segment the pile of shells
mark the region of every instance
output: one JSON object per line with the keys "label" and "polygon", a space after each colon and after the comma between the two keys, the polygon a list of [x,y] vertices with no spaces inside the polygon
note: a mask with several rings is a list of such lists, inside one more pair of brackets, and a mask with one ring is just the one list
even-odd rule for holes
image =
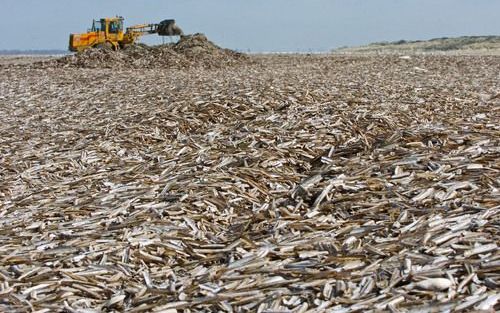
{"label": "pile of shells", "polygon": [[500,57],[429,56],[261,56],[246,67],[217,69],[191,68],[166,70],[146,69],[2,68],[0,89],[0,311],[13,312],[250,312],[441,312],[474,310],[488,313],[499,309],[500,255],[498,250],[500,225],[500,105]]}
{"label": "pile of shells", "polygon": [[88,68],[175,68],[196,67],[217,68],[244,64],[250,61],[246,55],[232,50],[221,48],[210,41],[202,34],[195,34],[193,35],[181,36],[179,41],[176,43],[153,46],[149,46],[141,44],[134,44],[122,50],[115,51],[95,48],[85,50],[84,52],[71,55],[47,62],[40,62],[37,66],[42,68],[47,67],[65,67]]}

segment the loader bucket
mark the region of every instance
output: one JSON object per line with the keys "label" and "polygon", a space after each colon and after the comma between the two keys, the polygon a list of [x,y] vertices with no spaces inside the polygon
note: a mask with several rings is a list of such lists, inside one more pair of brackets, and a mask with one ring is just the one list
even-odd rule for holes
{"label": "loader bucket", "polygon": [[163,36],[179,36],[183,35],[183,33],[182,29],[175,24],[175,20],[171,19],[166,19],[168,20],[161,21],[158,25],[158,35]]}

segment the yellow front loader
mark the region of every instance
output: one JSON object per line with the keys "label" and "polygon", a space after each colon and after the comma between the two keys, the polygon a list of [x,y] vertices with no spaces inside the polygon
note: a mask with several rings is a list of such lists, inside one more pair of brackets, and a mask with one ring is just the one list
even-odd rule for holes
{"label": "yellow front loader", "polygon": [[138,38],[146,34],[157,34],[161,36],[170,36],[183,35],[182,30],[175,24],[175,20],[171,19],[155,24],[141,24],[128,27],[124,33],[124,21],[123,17],[116,17],[112,18],[103,18],[93,21],[92,26],[86,33],[76,34],[70,34],[69,45],[69,50],[75,52],[81,52],[88,48],[99,47],[117,50],[125,47],[136,42]]}

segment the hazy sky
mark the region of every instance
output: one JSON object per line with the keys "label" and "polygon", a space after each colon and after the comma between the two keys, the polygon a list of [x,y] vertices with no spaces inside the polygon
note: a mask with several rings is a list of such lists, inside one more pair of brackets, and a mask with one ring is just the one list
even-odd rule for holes
{"label": "hazy sky", "polygon": [[[93,18],[120,15],[124,16],[126,25],[148,22],[156,22],[173,17],[186,33],[202,32],[221,46],[246,51],[325,51],[336,47],[358,45],[378,41],[406,39],[427,39],[437,37],[467,35],[500,35],[500,0],[286,0],[180,0],[176,1],[162,0],[73,0],[0,0],[0,49],[67,49],[69,32],[85,32]],[[161,38],[152,35],[144,42],[161,44]]]}

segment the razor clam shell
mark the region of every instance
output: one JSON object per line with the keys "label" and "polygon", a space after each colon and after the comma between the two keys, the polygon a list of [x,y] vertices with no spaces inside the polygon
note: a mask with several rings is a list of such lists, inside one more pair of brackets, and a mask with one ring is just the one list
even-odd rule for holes
{"label": "razor clam shell", "polygon": [[499,56],[415,55],[405,59],[395,55],[259,55],[234,67],[158,69],[136,67],[79,69],[0,64],[0,311],[10,312],[169,312],[343,312],[366,311],[418,312],[464,310],[498,310],[500,186]]}

